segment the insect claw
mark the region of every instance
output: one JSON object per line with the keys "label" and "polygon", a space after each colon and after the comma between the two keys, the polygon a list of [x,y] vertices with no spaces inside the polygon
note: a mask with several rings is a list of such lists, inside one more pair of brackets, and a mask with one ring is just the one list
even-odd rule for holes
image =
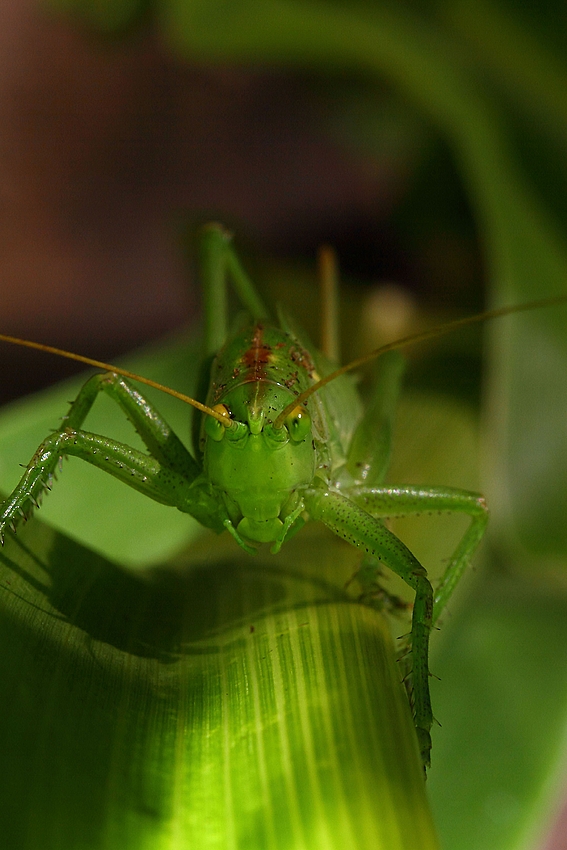
{"label": "insect claw", "polygon": [[12,519],[9,524],[10,524],[10,527],[13,533],[16,533],[16,524],[14,520]]}

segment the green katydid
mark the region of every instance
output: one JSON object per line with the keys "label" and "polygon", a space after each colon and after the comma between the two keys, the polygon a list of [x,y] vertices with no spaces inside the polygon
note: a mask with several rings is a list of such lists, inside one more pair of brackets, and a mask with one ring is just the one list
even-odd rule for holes
{"label": "green katydid", "polygon": [[[334,533],[368,554],[366,576],[376,577],[378,560],[398,574],[415,592],[410,639],[410,693],[419,746],[424,766],[429,764],[432,716],[429,692],[428,645],[432,629],[483,536],[488,514],[482,495],[448,487],[383,486],[389,455],[389,433],[400,380],[399,348],[470,323],[567,300],[566,296],[498,310],[465,319],[384,346],[338,369],[334,362],[336,327],[330,309],[324,352],[312,351],[303,334],[281,310],[278,324],[273,323],[232,248],[230,235],[219,225],[208,225],[202,236],[202,271],[205,308],[205,365],[210,381],[204,404],[117,367],[47,346],[2,335],[0,339],[66,356],[105,370],[86,381],[59,428],[39,446],[17,487],[0,507],[0,537],[28,517],[51,482],[62,456],[79,456],[157,501],[178,508],[217,532],[228,530],[244,550],[254,553],[258,544],[270,544],[274,553],[309,519],[323,521]],[[434,592],[425,569],[411,552],[382,522],[385,517],[417,514],[425,511],[465,513],[471,521]],[[161,388],[198,408],[193,457],[156,410],[130,383],[128,378]],[[148,455],[119,442],[83,430],[83,423],[100,391],[114,399],[136,428],[148,450]],[[365,411],[347,372],[382,354],[382,369],[369,406]],[[246,311],[232,332],[228,331],[227,288],[229,279]]]}

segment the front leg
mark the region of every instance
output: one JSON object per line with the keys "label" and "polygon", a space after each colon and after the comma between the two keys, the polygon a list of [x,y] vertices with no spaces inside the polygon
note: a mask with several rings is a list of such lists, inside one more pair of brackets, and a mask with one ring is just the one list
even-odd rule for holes
{"label": "front leg", "polygon": [[172,468],[189,480],[195,479],[201,473],[201,467],[194,459],[169,425],[154,406],[124,378],[111,372],[94,375],[84,384],[63,420],[60,431],[70,430],[77,431],[81,429],[86,418],[96,399],[100,393],[105,393],[120,407],[139,435],[151,455],[161,463]]}
{"label": "front leg", "polygon": [[[194,516],[201,524],[219,531],[223,530],[218,503],[201,477],[201,468],[155,408],[124,379],[114,373],[96,374],[83,386],[64,419],[61,428],[49,437],[39,446],[17,487],[0,508],[0,539],[8,528],[14,530],[21,519],[26,519],[38,505],[46,489],[50,489],[61,457],[75,455],[106,471],[159,502],[172,505]],[[131,422],[148,449],[149,455],[107,438],[85,432],[81,427],[100,391],[104,392],[116,401]]]}
{"label": "front leg", "polygon": [[351,487],[347,491],[348,495],[356,504],[375,517],[388,518],[415,515],[426,513],[463,513],[470,517],[470,525],[452,555],[442,577],[435,590],[435,596],[432,623],[436,623],[469,563],[485,532],[488,519],[488,512],[484,498],[479,494],[451,487],[430,487],[407,485],[375,488],[362,486]]}
{"label": "front leg", "polygon": [[219,532],[224,529],[223,521],[225,513],[204,482],[192,481],[159,460],[122,443],[89,432],[66,429],[53,434],[42,443],[31,460],[20,482],[0,508],[0,540],[2,544],[7,527],[15,532],[17,519],[26,519],[34,507],[38,507],[44,491],[50,489],[55,470],[63,457],[73,456],[81,458],[156,501],[176,508],[193,516],[202,524]]}
{"label": "front leg", "polygon": [[307,491],[305,495],[305,505],[312,518],[323,522],[340,537],[381,560],[415,590],[411,632],[411,663],[413,714],[423,765],[428,766],[430,761],[432,713],[429,690],[428,651],[433,612],[433,590],[424,568],[406,546],[378,520],[340,493],[329,489],[322,484]]}

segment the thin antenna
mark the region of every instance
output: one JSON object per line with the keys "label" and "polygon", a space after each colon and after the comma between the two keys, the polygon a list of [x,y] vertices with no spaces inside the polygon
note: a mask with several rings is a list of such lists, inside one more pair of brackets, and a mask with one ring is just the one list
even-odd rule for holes
{"label": "thin antenna", "polygon": [[442,335],[453,332],[467,326],[520,312],[551,306],[567,302],[567,293],[559,296],[527,302],[523,304],[498,308],[443,324],[422,332],[410,335],[382,346],[354,360],[326,376],[301,393],[281,411],[273,424],[276,429],[282,427],[284,420],[297,406],[305,403],[310,396],[332,381],[344,374],[360,367],[391,350],[397,350]]}
{"label": "thin antenna", "polygon": [[190,405],[221,422],[226,428],[237,427],[236,423],[211,408],[188,396],[159,383],[117,366],[55,347],[3,334],[0,334],[0,341],[40,351],[73,360],[95,368],[114,373],[146,385],[170,395]]}

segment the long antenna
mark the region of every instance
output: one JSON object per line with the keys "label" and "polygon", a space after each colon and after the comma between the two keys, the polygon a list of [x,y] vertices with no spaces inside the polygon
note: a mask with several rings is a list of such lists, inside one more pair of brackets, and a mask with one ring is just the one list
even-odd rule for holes
{"label": "long antenna", "polygon": [[117,366],[55,347],[3,334],[0,334],[0,341],[40,351],[73,360],[101,370],[115,373],[127,378],[141,383],[168,394],[190,405],[221,422],[226,428],[237,427],[237,423],[202,403],[186,395],[159,383]]}
{"label": "long antenna", "polygon": [[280,413],[274,422],[274,428],[280,428],[283,424],[285,419],[297,406],[305,403],[309,397],[329,383],[344,374],[360,367],[389,351],[401,349],[421,342],[431,338],[453,332],[467,326],[512,314],[559,304],[567,302],[567,294],[533,301],[518,305],[501,307],[478,314],[455,320],[386,344],[359,357],[322,378],[297,396]]}

